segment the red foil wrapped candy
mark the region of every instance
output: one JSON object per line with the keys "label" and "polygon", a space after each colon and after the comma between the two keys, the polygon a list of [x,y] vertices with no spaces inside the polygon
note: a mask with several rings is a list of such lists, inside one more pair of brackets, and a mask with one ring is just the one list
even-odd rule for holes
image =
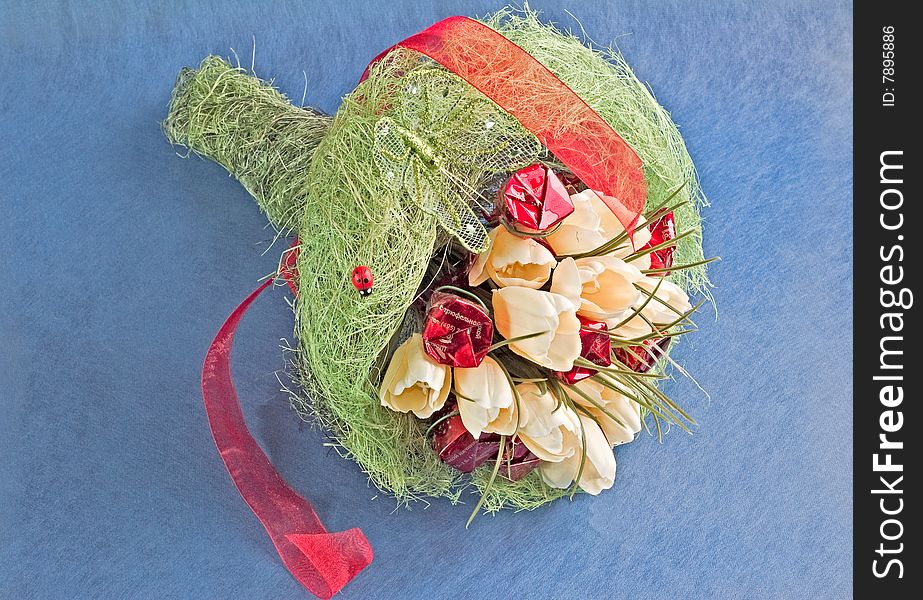
{"label": "red foil wrapped candy", "polygon": [[539,232],[547,230],[561,221],[574,211],[570,196],[564,185],[551,169],[539,164],[535,164],[518,171],[511,176],[502,191],[502,208],[504,217],[509,223]]}
{"label": "red foil wrapped candy", "polygon": [[[470,473],[483,464],[496,460],[500,447],[500,435],[492,433],[482,433],[476,440],[465,428],[459,415],[454,415],[437,425],[432,440],[433,447],[443,462],[464,473]],[[512,481],[519,481],[540,464],[540,459],[529,451],[523,443],[507,440],[498,474]],[[455,405],[449,410],[455,410]]]}
{"label": "red foil wrapped candy", "polygon": [[493,324],[485,308],[476,302],[457,295],[438,291],[433,293],[427,313],[422,336],[426,353],[438,363],[459,368],[474,368],[481,364],[492,342],[493,334]]}
{"label": "red foil wrapped candy", "polygon": [[[607,367],[611,365],[611,340],[607,333],[608,329],[606,323],[590,320],[578,315],[581,325],[580,335],[581,343],[581,357],[601,367]],[[573,384],[597,374],[597,370],[579,366],[575,366],[570,371],[557,373],[559,377],[568,384]]]}
{"label": "red foil wrapped candy", "polygon": [[[645,249],[651,248],[675,238],[676,232],[674,216],[673,212],[670,212],[659,219],[649,224],[648,228],[651,232],[651,237],[649,242],[642,248]],[[673,257],[675,250],[675,245],[671,245],[650,253],[651,261],[651,269],[659,269],[670,268],[673,263]],[[667,272],[662,275],[668,275]]]}

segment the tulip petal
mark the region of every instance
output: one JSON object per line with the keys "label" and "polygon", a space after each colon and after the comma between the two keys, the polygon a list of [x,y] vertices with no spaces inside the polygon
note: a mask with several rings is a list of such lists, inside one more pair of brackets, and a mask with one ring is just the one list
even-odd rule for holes
{"label": "tulip petal", "polygon": [[579,307],[583,285],[580,278],[580,273],[573,258],[569,257],[560,262],[554,272],[550,291],[561,295],[571,300],[574,305]]}
{"label": "tulip petal", "polygon": [[556,263],[554,256],[546,247],[531,238],[518,236],[512,233],[503,226],[498,226],[491,231],[488,237],[490,245],[486,251],[478,254],[468,273],[468,281],[470,286],[478,286],[490,279],[500,287],[517,286],[539,289],[547,282]]}
{"label": "tulip petal", "polygon": [[463,424],[469,433],[470,433],[476,440],[489,424],[496,418],[499,413],[500,408],[486,408],[473,401],[462,398],[458,398],[458,410]]}
{"label": "tulip petal", "polygon": [[487,263],[497,235],[500,228],[499,227],[492,230],[488,235],[488,249],[476,255],[475,261],[470,268],[468,274],[469,285],[473,287],[480,285],[488,280],[489,276],[486,270]]}
{"label": "tulip petal", "polygon": [[592,495],[597,495],[603,490],[611,488],[614,483],[616,468],[615,456],[605,436],[596,422],[587,417],[579,416],[583,426],[586,439],[586,460],[578,485],[586,492]]}
{"label": "tulip petal", "polygon": [[607,320],[612,319],[638,303],[642,296],[641,292],[634,287],[635,283],[643,279],[643,275],[638,268],[614,256],[598,256],[575,260],[582,286],[581,301],[578,311],[583,316],[597,320]]}
{"label": "tulip petal", "polygon": [[579,394],[575,394],[575,401],[584,406],[600,426],[611,447],[633,441],[635,436],[641,429],[640,408],[637,403],[618,392],[600,384],[592,379],[580,381],[576,386],[582,393],[591,398],[596,404],[590,402]]}
{"label": "tulip petal", "polygon": [[580,355],[581,347],[579,335],[580,324],[577,318],[574,304],[563,295],[521,287],[508,287],[493,291],[493,305],[496,328],[506,339],[510,339],[535,334],[541,335],[511,343],[509,347],[512,351],[541,365],[559,371],[567,371],[573,367],[573,361]]}
{"label": "tulip petal", "polygon": [[573,443],[565,443],[579,426],[576,414],[568,406],[559,405],[556,398],[548,391],[543,392],[536,384],[526,383],[517,386],[521,400],[523,415],[520,426],[519,437],[527,448],[544,461],[553,462],[560,462],[575,453]]}
{"label": "tulip petal", "polygon": [[477,368],[455,368],[454,373],[454,384],[456,393],[459,397],[458,406],[462,421],[468,431],[476,438],[498,417],[501,409],[508,408],[514,404],[512,389],[501,367],[493,358],[487,356]]}

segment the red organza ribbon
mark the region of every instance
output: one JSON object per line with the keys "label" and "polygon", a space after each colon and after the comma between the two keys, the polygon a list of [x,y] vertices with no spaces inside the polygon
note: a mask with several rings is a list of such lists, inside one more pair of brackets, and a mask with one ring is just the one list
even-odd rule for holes
{"label": "red organza ribbon", "polygon": [[[372,561],[373,551],[360,529],[328,533],[312,506],[289,487],[272,465],[247,428],[231,377],[230,356],[234,333],[242,317],[259,294],[274,282],[270,278],[248,296],[234,311],[222,326],[207,353],[202,373],[202,386],[207,416],[220,455],[242,497],[266,529],[286,567],[308,591],[320,598],[330,598]],[[288,281],[291,276],[283,270]]]}
{"label": "red organza ribbon", "polygon": [[408,38],[377,56],[372,65],[396,47],[408,48],[426,55],[463,79],[515,118],[582,181],[590,188],[603,193],[602,200],[630,233],[644,207],[647,193],[642,161],[616,131],[578,95],[535,58],[496,31],[472,19],[457,16],[447,18]]}

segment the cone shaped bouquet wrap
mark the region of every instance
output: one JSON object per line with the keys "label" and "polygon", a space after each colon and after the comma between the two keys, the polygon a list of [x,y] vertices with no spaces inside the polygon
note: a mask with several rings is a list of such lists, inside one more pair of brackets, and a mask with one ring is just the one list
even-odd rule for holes
{"label": "cone shaped bouquet wrap", "polygon": [[530,509],[581,490],[595,495],[614,485],[614,446],[632,441],[643,428],[658,435],[670,426],[688,429],[692,419],[657,386],[675,364],[667,355],[678,337],[693,331],[694,296],[708,296],[698,210],[705,205],[692,162],[674,123],[617,52],[597,50],[539,20],[534,12],[502,12],[481,21],[450,18],[380,54],[333,116],[295,106],[264,81],[213,56],[179,77],[164,127],[169,140],[222,164],[250,191],[279,232],[297,234],[298,243],[280,261],[295,293],[295,375],[305,389],[292,401],[299,413],[324,425],[343,455],[356,461],[375,485],[402,502],[433,496],[475,500],[476,510]]}

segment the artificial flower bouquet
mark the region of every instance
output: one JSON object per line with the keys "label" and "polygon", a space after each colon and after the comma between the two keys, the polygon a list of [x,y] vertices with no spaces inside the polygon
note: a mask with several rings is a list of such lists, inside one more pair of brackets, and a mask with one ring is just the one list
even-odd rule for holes
{"label": "artificial flower bouquet", "polygon": [[[282,254],[278,274],[293,290],[297,345],[291,351],[292,373],[301,390],[291,395],[296,412],[323,425],[340,454],[356,461],[374,484],[402,503],[433,495],[460,501],[473,489],[479,498],[471,516],[504,508],[531,509],[579,490],[595,495],[614,485],[614,446],[632,441],[643,428],[659,435],[671,425],[687,430],[692,418],[659,388],[660,381],[684,370],[668,355],[678,338],[695,330],[691,295],[709,295],[698,210],[706,204],[692,162],[674,122],[616,51],[595,49],[526,12],[501,11],[481,21],[453,16],[401,42],[374,59],[334,116],[292,104],[268,83],[218,57],[207,57],[197,69],[183,69],[176,84],[164,128],[167,138],[223,165],[249,190],[280,234],[297,234],[295,245]],[[285,485],[248,432],[230,380],[229,352],[234,329],[252,300],[276,278],[269,279],[231,314],[210,348],[203,371],[203,391],[212,432],[233,480],[265,526],[290,571],[316,595],[331,595],[371,560],[371,549],[359,531],[328,534],[307,502]]]}
{"label": "artificial flower bouquet", "polygon": [[516,483],[537,468],[543,483],[558,490],[575,486],[594,495],[613,485],[616,468],[612,447],[634,440],[646,415],[658,426],[661,420],[684,427],[688,416],[655,386],[661,374],[650,371],[666,355],[671,339],[688,332],[693,308],[685,291],[667,278],[674,269],[673,258],[677,241],[673,197],[645,213],[629,234],[608,207],[602,193],[589,189],[571,173],[538,162],[510,174],[481,218],[490,229],[488,248],[477,254],[452,241],[434,257],[433,270],[440,276],[422,292],[411,310],[420,307],[422,325],[395,349],[378,390],[381,405],[398,412],[411,413],[423,422],[441,461],[466,474],[488,463],[492,474]]}

